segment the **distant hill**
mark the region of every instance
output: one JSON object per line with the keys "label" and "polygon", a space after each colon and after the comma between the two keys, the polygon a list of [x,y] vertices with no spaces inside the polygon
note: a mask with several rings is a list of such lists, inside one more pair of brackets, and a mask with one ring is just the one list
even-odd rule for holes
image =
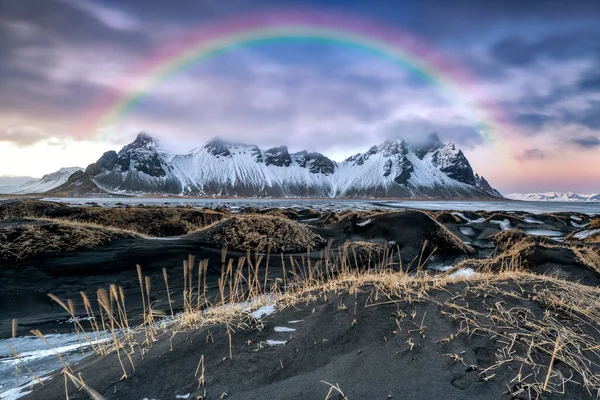
{"label": "distant hill", "polygon": [[597,193],[593,194],[578,194],[570,192],[548,192],[544,193],[515,193],[507,194],[506,197],[513,200],[532,201],[546,201],[569,202],[600,202],[600,194]]}

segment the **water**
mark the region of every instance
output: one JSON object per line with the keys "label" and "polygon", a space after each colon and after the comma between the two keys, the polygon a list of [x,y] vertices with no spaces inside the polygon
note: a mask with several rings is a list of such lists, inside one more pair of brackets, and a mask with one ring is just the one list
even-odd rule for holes
{"label": "water", "polygon": [[[72,364],[93,353],[89,345],[82,336],[81,341],[75,333],[66,334],[50,334],[44,335],[50,346],[37,336],[26,336],[0,340],[0,400],[14,400],[26,395],[31,391],[30,385],[39,385],[27,368],[32,371],[35,375],[43,380],[48,380],[48,374],[56,370],[61,369],[62,365],[55,352],[59,353],[67,364]],[[19,358],[14,356],[11,347],[18,353]]]}
{"label": "water", "polygon": [[44,198],[43,200],[62,202],[74,205],[84,205],[93,202],[105,207],[115,207],[121,204],[126,205],[183,206],[187,205],[200,208],[205,207],[211,208],[227,206],[234,212],[244,207],[269,208],[296,208],[301,209],[310,208],[322,211],[363,210],[382,209],[386,210],[409,209],[442,210],[473,211],[505,211],[509,212],[520,211],[536,214],[560,212],[574,212],[593,215],[600,214],[600,202],[540,202],[518,201],[446,201],[376,200],[370,199],[360,200],[338,199],[273,199],[226,198],[219,199],[201,198],[135,198]]}

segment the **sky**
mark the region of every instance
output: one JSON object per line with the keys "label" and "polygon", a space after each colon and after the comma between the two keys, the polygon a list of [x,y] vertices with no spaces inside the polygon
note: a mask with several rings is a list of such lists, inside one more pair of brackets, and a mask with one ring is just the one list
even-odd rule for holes
{"label": "sky", "polygon": [[[0,0],[0,174],[2,182],[15,182],[20,175],[38,177],[63,167],[86,166],[108,150],[119,150],[142,130],[159,139],[164,147],[177,152],[186,152],[215,137],[267,147],[286,145],[293,151],[318,151],[337,161],[389,139],[409,139],[437,132],[442,141],[455,143],[464,152],[474,169],[503,193],[549,191],[600,192],[600,2],[596,0],[416,1],[351,0],[305,1],[196,0],[171,2],[155,0]],[[111,105],[128,93],[129,84],[145,78],[144,72],[165,49],[171,49],[192,33],[213,26],[219,27],[257,15],[295,16],[306,13],[356,19],[415,39],[421,47],[445,64],[459,66],[469,79],[446,78],[447,85],[433,84],[411,69],[367,49],[314,40],[270,41],[237,46],[180,68],[145,90],[135,105],[117,119],[107,115]],[[494,140],[485,140],[483,133],[491,127]]]}

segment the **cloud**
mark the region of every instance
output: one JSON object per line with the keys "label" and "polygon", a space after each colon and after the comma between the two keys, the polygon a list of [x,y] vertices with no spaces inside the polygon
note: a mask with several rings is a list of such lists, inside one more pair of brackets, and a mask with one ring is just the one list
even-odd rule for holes
{"label": "cloud", "polygon": [[577,146],[586,149],[595,149],[599,147],[600,147],[600,139],[599,137],[591,136],[585,136],[587,137],[583,137],[571,139],[571,142]]}
{"label": "cloud", "polygon": [[518,160],[518,161],[523,162],[530,160],[538,160],[545,159],[546,155],[541,149],[537,148],[528,148],[530,149],[525,149],[524,151],[514,157]]}
{"label": "cloud", "polygon": [[10,142],[20,147],[25,147],[48,138],[47,133],[40,129],[32,126],[5,126],[0,125],[0,142]]}
{"label": "cloud", "polygon": [[593,92],[597,93],[600,92],[600,61],[597,65],[586,74],[583,75],[579,81],[577,88],[580,90],[588,92]]}
{"label": "cloud", "polygon": [[510,36],[501,39],[490,48],[490,53],[495,60],[507,65],[523,67],[545,59],[561,61],[589,56],[600,56],[600,47],[595,39],[600,31],[597,27],[593,28],[587,27],[584,29],[558,34],[549,34],[540,38],[534,39],[529,39],[519,36]]}

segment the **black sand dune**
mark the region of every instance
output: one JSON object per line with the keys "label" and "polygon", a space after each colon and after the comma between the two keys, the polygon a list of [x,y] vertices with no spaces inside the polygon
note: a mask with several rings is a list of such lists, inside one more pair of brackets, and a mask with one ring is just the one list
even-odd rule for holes
{"label": "black sand dune", "polygon": [[426,214],[419,211],[404,211],[375,214],[361,218],[356,214],[352,214],[333,224],[328,225],[325,229],[336,234],[335,239],[339,241],[371,241],[385,244],[393,248],[398,247],[404,261],[409,263],[422,254],[426,257],[434,252],[439,256],[450,259],[474,253],[474,250]]}
{"label": "black sand dune", "polygon": [[[91,357],[74,367],[87,384],[107,399],[172,399],[179,395],[194,399],[470,399],[576,399],[593,398],[594,392],[583,385],[583,377],[572,370],[584,367],[586,382],[595,381],[600,371],[598,349],[578,355],[577,350],[600,336],[590,315],[570,314],[571,308],[557,309],[553,293],[561,294],[575,288],[586,296],[598,296],[598,289],[582,289],[558,281],[521,276],[517,282],[510,279],[482,285],[463,283],[449,284],[444,290],[433,290],[419,300],[406,293],[396,298],[377,298],[374,286],[365,285],[355,295],[342,290],[319,295],[317,300],[301,303],[246,326],[234,328],[230,345],[226,327],[219,326],[178,333],[170,341],[165,333],[142,358],[134,354],[135,372],[127,365],[128,379],[120,380],[122,373],[115,355],[101,358]],[[57,399],[64,395],[64,383],[58,376],[26,397],[32,399]],[[548,371],[557,335],[554,327],[560,327],[560,335],[578,334],[562,346],[549,375]],[[71,387],[70,399],[85,399],[88,395]],[[199,363],[203,356],[204,382],[199,382]],[[560,321],[543,319],[549,308]],[[268,340],[286,341],[284,345],[269,346]],[[276,332],[277,327],[288,328],[289,332]],[[335,385],[344,395],[330,388]],[[587,370],[586,359],[592,363]]]}
{"label": "black sand dune", "polygon": [[[182,260],[191,254],[198,260],[209,259],[208,284],[215,291],[221,268],[221,248],[224,243],[214,240],[215,229],[209,229],[188,235],[156,239],[136,237],[117,237],[91,248],[70,249],[62,252],[46,251],[28,258],[6,263],[0,267],[0,279],[3,283],[0,293],[0,338],[9,335],[11,318],[20,318],[22,331],[45,324],[53,329],[65,329],[56,325],[56,319],[66,318],[66,313],[47,299],[46,294],[51,292],[65,299],[74,299],[78,312],[83,312],[79,292],[83,288],[92,297],[98,288],[114,283],[123,286],[135,316],[140,314],[141,306],[135,268],[138,263],[153,282],[153,296],[163,299],[165,292],[161,268],[166,268],[173,285],[175,308],[181,307]],[[309,223],[297,223],[323,238],[308,255],[305,250],[286,251],[285,263],[290,254],[317,262],[328,240],[334,252],[348,241],[366,243],[369,249],[381,253],[386,246],[393,262],[398,262],[398,248],[405,267],[417,268],[419,259],[435,264],[453,265],[461,259],[495,257],[503,248],[490,239],[490,235],[502,232],[497,224],[487,222],[477,223],[471,222],[490,217],[489,213],[475,212],[461,213],[469,222],[451,212],[425,213],[417,211],[405,211],[384,213],[370,212],[319,212],[314,210],[269,209],[260,211],[260,217],[286,218],[292,222],[309,219]],[[530,270],[539,273],[556,273],[564,278],[596,285],[598,272],[581,261],[572,250],[539,247],[519,255]],[[113,221],[115,210],[108,210],[110,217],[102,216],[103,209],[95,207],[72,208],[61,204],[34,201],[30,202],[12,202],[10,211],[0,223],[0,230],[22,228],[28,225],[53,225],[47,220],[29,220],[16,218],[32,214],[62,217],[66,215],[96,215],[96,220]],[[375,266],[379,260],[366,254],[361,244],[346,249],[353,265],[355,253],[358,258],[358,265]],[[552,229],[576,230],[564,221],[572,220],[570,214],[558,217],[551,215],[531,217],[548,224],[552,221],[560,221],[559,227],[552,225]],[[138,217],[163,207],[130,207],[119,211],[133,216],[131,220],[140,225],[145,219]],[[277,251],[269,260],[274,280],[281,271],[281,259]],[[530,215],[504,214],[495,213],[495,220],[510,216],[511,221],[521,221]],[[237,259],[246,255],[246,251],[235,251],[229,248],[227,258]],[[201,210],[202,216],[211,215],[222,218],[228,211],[215,214],[211,211]],[[283,235],[289,243],[303,239],[290,235]],[[163,210],[149,220],[153,223],[159,223]],[[174,208],[176,215],[190,212],[187,208]],[[586,216],[574,215],[584,223],[591,219]],[[169,309],[164,301],[156,306],[161,309]],[[465,235],[461,229],[471,229],[470,235]],[[228,225],[224,222],[215,224],[215,228]],[[249,209],[244,213],[251,217],[254,210]],[[549,239],[538,237],[538,241],[553,242]],[[209,222],[200,218],[198,225]],[[448,221],[444,228],[439,221]],[[337,221],[325,224],[317,221]]]}
{"label": "black sand dune", "polygon": [[[138,207],[107,209],[96,207],[72,207],[43,202],[12,202],[0,221],[0,234],[72,224],[83,230],[103,229],[118,233],[106,240],[77,247],[52,247],[0,264],[0,339],[10,335],[12,318],[19,319],[17,335],[25,335],[31,329],[40,329],[45,333],[72,332],[72,325],[63,323],[70,315],[46,295],[51,292],[64,300],[73,299],[76,315],[86,315],[79,291],[87,293],[96,308],[96,291],[113,283],[123,288],[130,324],[141,324],[143,309],[136,267],[139,263],[152,288],[150,296],[154,311],[170,313],[162,269],[167,271],[174,312],[183,310],[184,273],[182,261],[193,255],[195,265],[207,259],[206,302],[218,301],[222,267],[246,257],[257,267],[256,279],[269,287],[294,286],[308,279],[306,265],[312,266],[331,279],[342,273],[335,269],[341,259],[355,271],[408,271],[410,276],[421,277],[424,269],[443,280],[455,271],[441,272],[426,268],[449,264],[486,273],[489,281],[500,273],[508,278],[482,287],[472,282],[444,283],[448,287],[435,289],[430,283],[384,295],[368,283],[333,291],[316,290],[315,295],[259,322],[247,319],[233,328],[231,360],[226,326],[219,325],[180,332],[170,341],[164,332],[140,360],[139,351],[132,355],[136,368],[124,382],[114,355],[88,358],[76,366],[88,385],[108,399],[162,399],[190,393],[190,398],[325,399],[344,398],[322,380],[338,386],[348,398],[446,398],[457,399],[516,398],[589,398],[582,376],[569,378],[572,367],[564,353],[555,364],[549,379],[551,390],[541,391],[557,332],[569,333],[561,329],[579,329],[573,343],[581,337],[591,349],[600,341],[596,303],[600,281],[600,244],[560,241],[594,219],[578,214],[533,215],[526,213],[375,211],[322,212],[310,209],[242,209],[238,216],[225,209],[217,211],[186,208]],[[64,382],[59,376],[29,396],[34,399],[64,398]],[[568,301],[570,292],[581,293],[577,307],[565,311],[559,303],[547,303],[549,293],[563,293]],[[584,350],[582,342],[573,352],[586,355],[591,362],[586,381],[600,380],[596,350]],[[500,324],[489,315],[498,310],[498,318],[514,312],[507,330],[495,331]],[[205,358],[205,385],[199,388],[195,371],[202,354]],[[562,324],[560,328],[538,324],[549,323],[548,311]],[[324,253],[332,256],[331,270],[323,273]],[[542,333],[531,356],[529,336]],[[486,329],[463,332],[475,320]],[[525,274],[521,271],[560,278],[577,284]],[[85,393],[71,388],[70,398],[87,398]],[[546,231],[561,233],[561,238],[538,235]],[[267,340],[288,341],[285,345],[269,346]],[[274,327],[285,327],[296,331],[276,332]],[[43,236],[57,242],[60,234]],[[564,384],[566,395],[558,395]]]}

